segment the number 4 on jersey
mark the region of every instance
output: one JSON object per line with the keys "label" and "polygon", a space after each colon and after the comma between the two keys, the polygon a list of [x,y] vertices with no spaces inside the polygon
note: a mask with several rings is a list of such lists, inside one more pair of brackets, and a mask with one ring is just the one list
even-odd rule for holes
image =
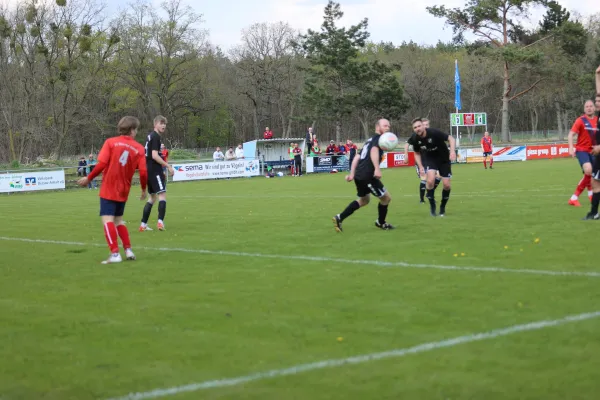
{"label": "number 4 on jersey", "polygon": [[120,164],[124,167],[127,163],[128,161],[129,151],[125,150],[122,154],[119,159]]}

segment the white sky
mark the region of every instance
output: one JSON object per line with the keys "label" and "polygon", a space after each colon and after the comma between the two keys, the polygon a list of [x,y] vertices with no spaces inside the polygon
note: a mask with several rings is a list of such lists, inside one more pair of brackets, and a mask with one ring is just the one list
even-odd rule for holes
{"label": "white sky", "polygon": [[[209,30],[210,42],[226,50],[238,43],[243,29],[256,22],[274,22],[283,21],[288,23],[294,28],[304,31],[309,28],[318,29],[322,22],[323,10],[328,0],[182,0],[193,7],[199,13],[203,14],[203,27]],[[446,42],[451,40],[451,28],[444,28],[444,21],[428,14],[425,7],[443,3],[448,7],[464,6],[465,0],[339,0],[345,14],[342,22],[348,25],[355,24],[365,17],[369,18],[369,31],[374,42],[382,41],[391,42],[398,45],[404,41],[413,41],[419,44],[435,44],[439,40]],[[558,0],[565,8],[585,16],[600,12],[600,2],[589,0]],[[127,0],[104,0],[107,5],[107,14],[112,14],[127,3]],[[0,0],[4,4],[15,4],[26,0]],[[536,24],[543,12],[537,12],[531,24]],[[153,0],[158,5],[161,0]]]}

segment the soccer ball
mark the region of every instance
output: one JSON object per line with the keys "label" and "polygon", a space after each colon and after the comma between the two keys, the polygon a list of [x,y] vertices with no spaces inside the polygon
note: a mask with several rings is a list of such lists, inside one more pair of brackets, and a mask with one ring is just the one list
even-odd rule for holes
{"label": "soccer ball", "polygon": [[398,144],[398,139],[396,135],[394,133],[390,132],[386,132],[386,133],[380,135],[379,142],[379,146],[382,150],[389,151],[393,150]]}

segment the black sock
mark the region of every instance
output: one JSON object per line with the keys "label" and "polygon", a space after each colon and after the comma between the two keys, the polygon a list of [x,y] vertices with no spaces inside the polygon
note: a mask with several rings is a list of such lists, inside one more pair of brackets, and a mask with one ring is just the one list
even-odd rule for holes
{"label": "black sock", "polygon": [[357,210],[360,208],[358,201],[352,201],[342,213],[340,213],[340,220],[342,220],[342,221],[351,215]]}
{"label": "black sock", "polygon": [[143,212],[142,223],[147,224],[148,221],[152,210],[153,204],[148,202],[145,205]]}
{"label": "black sock", "polygon": [[435,196],[434,193],[435,189],[427,189],[427,197],[429,200],[432,212],[435,212],[436,206]]}
{"label": "black sock", "polygon": [[444,189],[442,192],[442,198],[440,210],[445,210],[445,207],[449,199],[451,190],[449,188],[448,190]]}
{"label": "black sock", "polygon": [[424,201],[424,198],[426,190],[426,183],[423,179],[420,183],[419,189],[420,195],[420,201]]}
{"label": "black sock", "polygon": [[592,200],[591,214],[594,215],[598,214],[598,212],[600,201],[600,192],[596,193],[593,193]]}
{"label": "black sock", "polygon": [[436,177],[435,180],[434,188],[435,190],[438,186],[441,180],[441,179]]}
{"label": "black sock", "polygon": [[164,221],[166,210],[166,200],[161,200],[163,201],[159,201],[158,210],[158,220],[163,221]]}
{"label": "black sock", "polygon": [[386,218],[388,210],[388,205],[384,205],[380,203],[379,202],[378,209],[378,220],[380,224],[384,224],[386,222]]}

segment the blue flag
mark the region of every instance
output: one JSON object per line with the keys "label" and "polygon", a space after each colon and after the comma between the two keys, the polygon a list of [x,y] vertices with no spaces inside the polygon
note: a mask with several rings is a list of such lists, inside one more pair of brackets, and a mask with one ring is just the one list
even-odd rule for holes
{"label": "blue flag", "polygon": [[455,108],[459,110],[461,110],[461,100],[460,96],[461,88],[460,78],[457,59],[455,62]]}

